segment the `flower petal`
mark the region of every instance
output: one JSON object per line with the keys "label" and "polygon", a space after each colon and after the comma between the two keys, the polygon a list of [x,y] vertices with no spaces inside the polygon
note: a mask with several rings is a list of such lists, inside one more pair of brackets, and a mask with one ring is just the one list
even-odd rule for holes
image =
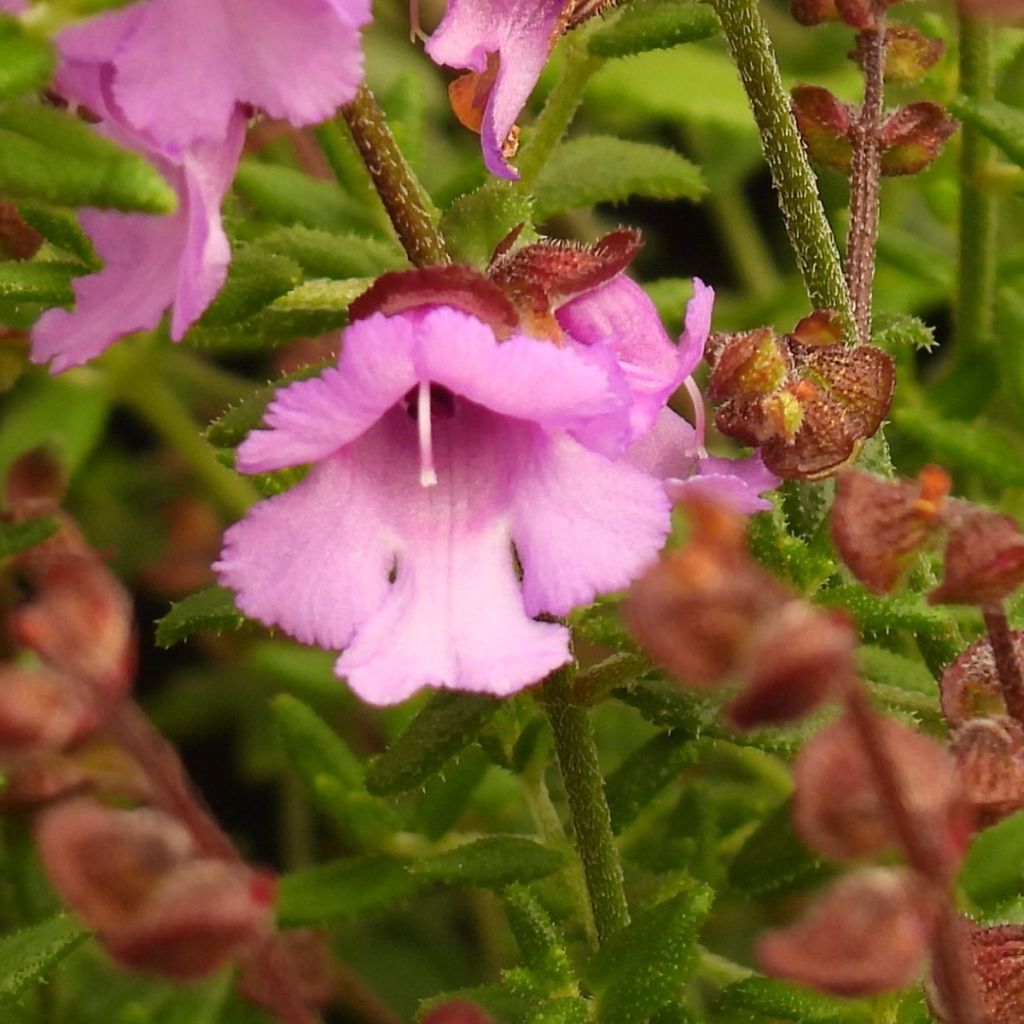
{"label": "flower petal", "polygon": [[512,507],[511,531],[523,570],[523,591],[527,613],[561,615],[601,593],[627,586],[657,555],[670,529],[669,503],[659,480],[623,462],[614,462],[583,447],[572,439],[561,435],[524,451]]}
{"label": "flower petal", "polygon": [[698,278],[693,278],[694,293],[687,305],[684,320],[684,329],[679,341],[678,354],[681,378],[689,376],[701,361],[710,332],[715,294],[714,289],[706,285]]}
{"label": "flower petal", "polygon": [[485,164],[492,174],[515,180],[519,175],[502,156],[502,146],[526,103],[551,52],[566,0],[449,0],[447,13],[427,44],[426,51],[436,63],[481,72],[487,68],[487,54],[498,52],[500,60],[498,73],[486,105],[481,132]]}
{"label": "flower petal", "polygon": [[699,442],[694,427],[667,406],[660,411],[652,428],[625,451],[625,461],[661,480],[672,478],[686,478],[697,469]]}
{"label": "flower petal", "polygon": [[772,502],[759,496],[778,487],[780,480],[763,465],[758,454],[743,458],[731,459],[709,456],[699,460],[696,473],[686,479],[669,479],[666,483],[666,489],[670,497],[676,502],[699,496],[721,503],[742,514],[748,514],[772,508]]}

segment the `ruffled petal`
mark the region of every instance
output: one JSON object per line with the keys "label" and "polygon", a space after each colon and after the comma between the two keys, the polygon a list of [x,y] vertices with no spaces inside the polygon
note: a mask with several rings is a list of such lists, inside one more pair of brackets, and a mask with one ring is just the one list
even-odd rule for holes
{"label": "ruffled petal", "polygon": [[518,174],[502,156],[502,146],[525,105],[551,52],[566,0],[449,0],[447,13],[427,44],[426,51],[436,63],[481,72],[486,69],[488,53],[498,53],[500,59],[498,73],[486,105],[481,132],[485,164],[492,174],[509,179],[518,179]]}
{"label": "ruffled petal", "polygon": [[614,462],[581,446],[570,437],[549,438],[524,450],[511,512],[511,531],[523,570],[523,591],[527,613],[563,615],[576,606],[590,601],[599,593],[627,586],[657,555],[670,529],[670,504],[659,480],[623,462]]}
{"label": "ruffled petal", "polygon": [[442,306],[423,314],[386,317],[378,313],[347,328],[338,366],[311,380],[296,383],[279,392],[266,415],[267,430],[253,431],[238,451],[238,465],[244,472],[260,472],[322,459],[366,430],[419,381],[430,381],[498,413],[536,421],[551,429],[582,423],[620,404],[604,370],[566,349],[519,335],[499,343],[488,326],[466,313]]}
{"label": "ruffled petal", "polygon": [[693,295],[687,304],[684,320],[684,329],[679,341],[678,352],[680,379],[690,376],[703,357],[704,351],[710,332],[715,294],[713,288],[704,284],[699,278],[693,278]]}
{"label": "ruffled petal", "polygon": [[699,460],[696,473],[685,479],[669,479],[666,483],[666,489],[670,497],[676,502],[695,497],[700,497],[719,502],[742,514],[748,514],[772,508],[772,503],[761,495],[776,488],[781,481],[764,466],[759,455],[755,454],[746,458],[730,459],[708,456]]}
{"label": "ruffled petal", "polygon": [[380,606],[389,589],[388,574],[393,564],[396,539],[388,525],[390,504],[403,497],[388,475],[393,456],[386,433],[376,432],[314,468],[308,477],[289,491],[254,505],[244,519],[227,530],[221,559],[213,566],[221,583],[235,591],[238,607],[246,614],[269,626],[278,626],[301,641],[340,651],[358,628]]}

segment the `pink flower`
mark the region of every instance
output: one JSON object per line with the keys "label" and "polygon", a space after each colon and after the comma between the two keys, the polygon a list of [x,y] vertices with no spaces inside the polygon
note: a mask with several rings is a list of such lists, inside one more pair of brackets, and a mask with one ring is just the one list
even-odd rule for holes
{"label": "pink flower", "polygon": [[501,177],[516,179],[518,174],[503,154],[506,140],[536,83],[563,26],[563,15],[572,4],[566,0],[449,0],[447,13],[426,46],[427,53],[437,63],[483,74],[488,68],[488,58],[497,55],[497,73],[486,101],[481,129],[484,160],[489,172]]}
{"label": "pink flower", "polygon": [[250,104],[298,126],[318,122],[352,99],[364,75],[359,29],[371,20],[370,0],[150,0],[106,13],[64,31],[57,40],[65,64],[103,67],[110,79],[112,98],[125,122],[160,148],[177,151],[200,142],[219,142],[229,135],[238,104]]}
{"label": "pink flower", "polygon": [[42,315],[31,333],[31,358],[36,363],[50,362],[54,374],[91,360],[126,333],[156,328],[168,307],[172,310],[171,335],[176,342],[202,313],[223,285],[230,260],[230,246],[221,224],[220,205],[234,177],[245,135],[245,117],[236,109],[227,125],[225,137],[215,141],[194,143],[176,152],[156,149],[149,138],[127,126],[111,94],[109,77],[99,65],[75,63],[61,65],[56,84],[69,100],[84,105],[103,119],[96,129],[122,145],[146,154],[176,191],[179,202],[175,213],[163,216],[90,209],[80,211],[80,221],[105,265],[99,272],[74,279],[75,309],[52,309]]}
{"label": "pink flower", "polygon": [[[764,467],[758,454],[742,459],[726,459],[708,455],[705,445],[704,403],[691,375],[701,361],[710,330],[714,291],[699,279],[694,279],[694,296],[688,303],[682,335],[677,346],[667,336],[652,302],[642,288],[621,274],[603,286],[564,305],[557,314],[560,325],[576,342],[612,357],[620,375],[621,384],[630,395],[626,459],[665,481],[669,497],[678,501],[698,494],[721,502],[738,512],[750,513],[772,507],[760,494],[778,487],[779,479]],[[664,404],[680,385],[686,385],[695,411],[696,423],[693,427]]]}
{"label": "pink flower", "polygon": [[375,314],[348,327],[338,368],[280,391],[266,415],[267,429],[254,431],[238,450],[238,467],[252,474],[312,462],[310,476],[290,491],[260,503],[227,533],[217,573],[245,613],[304,642],[342,651],[336,670],[364,700],[381,705],[401,701],[425,685],[507,695],[535,682],[570,658],[566,628],[533,619],[540,614],[560,615],[632,580],[658,552],[669,529],[669,504],[661,482],[643,470],[600,453],[587,441],[591,426],[623,405],[622,393],[599,363],[576,350],[517,334],[500,343],[486,324],[454,308],[439,306],[391,317]]}
{"label": "pink flower", "polygon": [[20,13],[27,9],[27,0],[0,0],[0,11],[12,14]]}

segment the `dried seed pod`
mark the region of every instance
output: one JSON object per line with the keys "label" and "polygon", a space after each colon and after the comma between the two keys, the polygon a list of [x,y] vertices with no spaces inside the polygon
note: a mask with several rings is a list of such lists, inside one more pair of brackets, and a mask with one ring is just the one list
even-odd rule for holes
{"label": "dried seed pod", "polygon": [[899,176],[917,173],[931,163],[939,156],[946,141],[958,128],[958,122],[947,114],[939,104],[923,101],[908,105],[890,116],[883,124],[881,130],[881,141],[882,149],[881,164],[882,174],[889,176]]}
{"label": "dried seed pod", "polygon": [[861,583],[872,592],[881,594],[892,591],[909,567],[913,556],[940,524],[943,503],[950,486],[949,476],[940,467],[930,466],[922,470],[917,482],[887,480],[856,470],[845,470],[838,477],[836,496],[831,515],[831,534],[839,555]]}
{"label": "dried seed pod", "polygon": [[[957,726],[971,718],[1006,715],[1006,707],[990,642],[987,637],[982,637],[967,648],[944,670],[940,683],[940,697],[943,714],[951,726]],[[1018,659],[1024,663],[1024,631],[1015,631],[1011,636]]]}
{"label": "dried seed pod", "polygon": [[752,642],[751,626],[791,597],[788,591],[755,563],[746,549],[743,519],[711,503],[696,501],[687,503],[692,532],[688,544],[662,559],[634,584],[623,610],[626,623],[640,644],[672,674],[687,685],[710,688],[726,681],[743,663]]}
{"label": "dried seed pod", "polygon": [[707,390],[708,397],[715,402],[731,399],[758,398],[770,393],[782,385],[792,370],[792,359],[771,328],[765,327],[750,332],[717,336],[713,368]]}
{"label": "dried seed pod", "polygon": [[1024,726],[1008,716],[969,719],[957,727],[951,737],[951,752],[956,762],[961,788],[974,813],[979,828],[987,827],[1024,806]]}
{"label": "dried seed pod", "polygon": [[735,727],[743,730],[778,725],[799,719],[841,691],[842,686],[855,677],[854,655],[856,636],[849,618],[843,613],[824,611],[802,601],[790,601],[763,622],[758,631],[758,639],[749,655],[746,688],[727,708],[728,718]]}
{"label": "dried seed pod", "polygon": [[[885,80],[902,84],[918,84],[945,52],[945,45],[941,40],[926,36],[911,25],[897,22],[889,24],[885,30],[885,55],[884,74]],[[864,42],[863,36],[859,36],[850,57],[863,68]]]}
{"label": "dried seed pod", "polygon": [[90,732],[99,722],[74,680],[43,667],[31,668],[15,666],[0,666],[0,758],[9,763],[26,755],[61,748]]}
{"label": "dried seed pod", "polygon": [[852,126],[849,107],[841,102],[826,88],[800,84],[792,90],[792,109],[801,135],[813,160],[821,164],[848,172],[852,159],[852,145],[851,138]]}
{"label": "dried seed pod", "polygon": [[986,511],[978,511],[966,516],[951,532],[945,550],[945,571],[940,586],[928,596],[929,602],[935,604],[959,603],[982,604],[1003,599],[1024,583],[1024,536],[1015,520],[1010,517]]}
{"label": "dried seed pod", "polygon": [[[851,722],[845,717],[814,736],[803,748],[794,766],[795,791],[793,813],[795,827],[808,846],[836,859],[856,859],[877,855],[897,845],[898,838],[880,797],[876,781],[859,736]],[[889,718],[879,717],[877,726],[890,758],[902,782],[901,789],[910,802],[909,809],[927,830],[950,873],[958,866],[968,836],[953,760],[939,743]]]}
{"label": "dried seed pod", "polygon": [[834,310],[816,310],[799,321],[789,337],[805,347],[838,345],[842,343],[844,331],[840,315]]}
{"label": "dried seed pod", "polygon": [[771,932],[758,943],[758,959],[765,972],[841,996],[858,997],[907,986],[915,980],[923,965],[933,929],[935,909],[916,876],[905,870],[874,868],[856,872],[838,881],[800,920],[786,928]]}
{"label": "dried seed pod", "polygon": [[1021,1018],[1021,1012],[1024,1005],[1024,926],[1015,923],[991,927],[972,926],[970,934],[970,948],[987,1024],[1016,1024]]}

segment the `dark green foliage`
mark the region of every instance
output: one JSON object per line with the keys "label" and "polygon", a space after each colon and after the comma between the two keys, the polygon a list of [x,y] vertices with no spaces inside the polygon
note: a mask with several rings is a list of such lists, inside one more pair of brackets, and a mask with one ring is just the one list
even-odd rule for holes
{"label": "dark green foliage", "polygon": [[42,980],[87,937],[87,932],[69,916],[61,915],[0,938],[0,1006],[10,1006],[18,1001],[25,991]]}
{"label": "dark green foliage", "polygon": [[209,630],[220,632],[240,628],[246,620],[235,606],[232,592],[220,587],[211,587],[192,595],[173,605],[170,611],[157,622],[156,641],[159,646],[170,647],[198,632]]}

